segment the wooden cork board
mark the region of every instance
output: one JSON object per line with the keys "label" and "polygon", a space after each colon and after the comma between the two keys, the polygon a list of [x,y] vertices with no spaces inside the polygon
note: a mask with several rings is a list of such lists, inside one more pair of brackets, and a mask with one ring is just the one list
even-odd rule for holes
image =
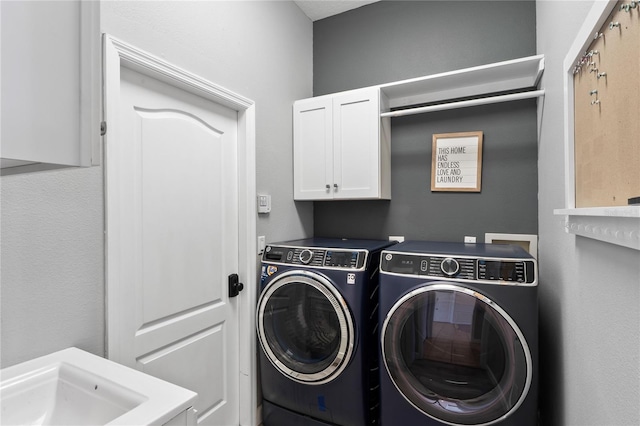
{"label": "wooden cork board", "polygon": [[576,207],[602,207],[627,205],[629,198],[640,197],[640,5],[636,2],[634,8],[630,8],[630,1],[618,3],[599,32],[594,35],[594,40],[574,71],[574,135],[575,157]]}

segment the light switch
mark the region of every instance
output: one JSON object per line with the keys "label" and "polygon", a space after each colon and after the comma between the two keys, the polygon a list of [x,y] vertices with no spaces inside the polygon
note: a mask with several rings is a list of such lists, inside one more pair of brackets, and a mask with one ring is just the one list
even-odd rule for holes
{"label": "light switch", "polygon": [[270,212],[271,210],[271,196],[269,195],[265,195],[259,194],[258,197],[258,213],[262,213],[265,214]]}

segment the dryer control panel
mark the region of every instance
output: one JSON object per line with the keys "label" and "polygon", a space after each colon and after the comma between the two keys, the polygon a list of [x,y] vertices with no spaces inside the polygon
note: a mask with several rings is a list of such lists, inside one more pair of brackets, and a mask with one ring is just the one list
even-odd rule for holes
{"label": "dryer control panel", "polygon": [[311,248],[299,247],[278,246],[270,245],[265,248],[263,256],[263,262],[277,263],[291,265],[300,265],[312,267],[316,267],[346,269],[361,269],[365,266],[368,253],[366,250],[354,250],[323,248],[309,247]]}
{"label": "dryer control panel", "polygon": [[536,282],[535,261],[527,259],[510,259],[465,257],[434,255],[384,252],[381,259],[381,272],[402,275],[410,275],[427,278],[446,279],[452,279],[466,281],[487,281],[520,284],[532,284]]}

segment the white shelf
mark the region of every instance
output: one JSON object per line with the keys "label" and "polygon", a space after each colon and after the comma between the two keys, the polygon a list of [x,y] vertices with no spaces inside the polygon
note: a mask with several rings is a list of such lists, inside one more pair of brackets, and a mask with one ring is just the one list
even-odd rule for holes
{"label": "white shelf", "polygon": [[566,215],[565,228],[566,232],[634,249],[640,250],[640,206],[622,206],[616,207],[572,208],[554,210],[554,215]]}
{"label": "white shelf", "polygon": [[385,112],[381,113],[381,117],[397,117],[416,114],[438,111],[463,108],[467,107],[512,101],[544,96],[544,90],[534,90],[523,92],[479,98],[475,99],[445,103],[414,108],[396,110],[389,112]]}
{"label": "white shelf", "polygon": [[640,218],[640,206],[620,206],[616,207],[601,207],[579,208],[556,209],[553,213],[560,215],[583,216],[594,216],[615,217],[636,218]]}
{"label": "white shelf", "polygon": [[544,54],[463,69],[395,82],[384,84],[379,86],[383,93],[388,97],[390,108],[395,108],[454,99],[473,97],[494,93],[531,89],[537,87],[544,69]]}

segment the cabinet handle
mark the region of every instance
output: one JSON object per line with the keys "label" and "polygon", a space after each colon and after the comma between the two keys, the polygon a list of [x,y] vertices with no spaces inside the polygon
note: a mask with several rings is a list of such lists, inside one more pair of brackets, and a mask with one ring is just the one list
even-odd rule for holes
{"label": "cabinet handle", "polygon": [[326,189],[329,190],[330,189],[330,185],[328,184],[326,184]]}
{"label": "cabinet handle", "polygon": [[337,192],[338,188],[338,184],[336,183],[334,183],[334,190],[336,190]]}

